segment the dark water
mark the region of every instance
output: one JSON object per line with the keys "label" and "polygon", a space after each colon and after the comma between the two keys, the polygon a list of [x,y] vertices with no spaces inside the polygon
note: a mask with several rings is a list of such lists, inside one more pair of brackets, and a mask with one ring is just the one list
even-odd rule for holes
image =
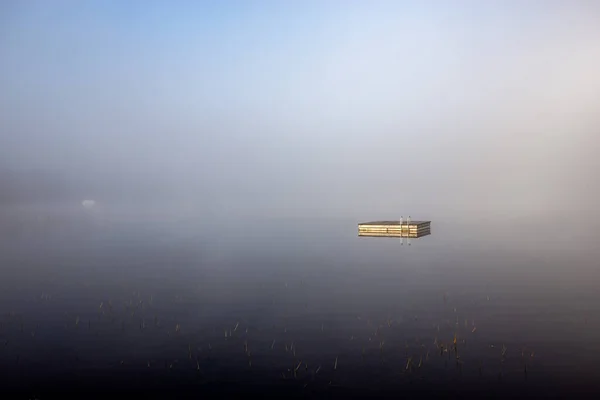
{"label": "dark water", "polygon": [[511,221],[503,223],[464,223],[448,220],[433,220],[432,235],[402,243],[396,238],[358,238],[355,218],[198,218],[170,221],[109,219],[78,212],[40,213],[24,222],[13,215],[2,220],[0,299],[0,366],[5,388],[29,398],[40,397],[57,390],[80,390],[88,397],[102,390],[162,393],[200,393],[204,391],[279,390],[302,397],[383,393],[394,395],[413,390],[431,390],[443,393],[483,390],[499,393],[514,391],[534,395],[591,394],[596,380],[600,379],[600,271],[594,233],[557,226],[554,221]]}

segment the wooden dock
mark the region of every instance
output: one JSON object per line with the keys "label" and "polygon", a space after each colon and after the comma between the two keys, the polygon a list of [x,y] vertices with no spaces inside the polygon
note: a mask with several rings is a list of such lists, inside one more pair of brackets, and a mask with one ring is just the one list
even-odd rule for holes
{"label": "wooden dock", "polygon": [[392,221],[374,221],[358,224],[358,235],[361,236],[384,237],[398,237],[417,238],[431,234],[431,221],[412,221],[408,222]]}

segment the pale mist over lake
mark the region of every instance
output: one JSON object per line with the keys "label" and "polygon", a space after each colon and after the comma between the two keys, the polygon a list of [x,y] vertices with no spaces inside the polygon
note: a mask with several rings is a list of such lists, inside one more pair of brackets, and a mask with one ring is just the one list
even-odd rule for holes
{"label": "pale mist over lake", "polygon": [[[600,393],[600,246],[600,184],[597,151],[600,146],[600,4],[591,1],[465,2],[272,2],[268,1],[180,2],[9,2],[0,6],[0,371],[9,397],[44,398],[77,392],[84,398],[114,394],[196,397],[248,395],[314,397],[441,395],[576,397]],[[431,235],[410,239],[357,236],[358,223],[402,218],[431,221]]]}

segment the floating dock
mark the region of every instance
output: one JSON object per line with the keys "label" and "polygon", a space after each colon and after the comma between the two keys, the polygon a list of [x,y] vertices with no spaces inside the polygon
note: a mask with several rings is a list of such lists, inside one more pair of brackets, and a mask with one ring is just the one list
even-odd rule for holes
{"label": "floating dock", "polygon": [[374,221],[358,224],[358,235],[361,236],[384,237],[398,237],[417,238],[431,234],[430,226],[432,221],[412,221],[408,222],[394,221]]}

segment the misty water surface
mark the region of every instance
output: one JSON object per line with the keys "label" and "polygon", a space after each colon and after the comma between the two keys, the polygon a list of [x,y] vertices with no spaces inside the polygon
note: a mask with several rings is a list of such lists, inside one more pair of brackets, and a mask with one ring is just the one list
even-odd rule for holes
{"label": "misty water surface", "polygon": [[203,382],[259,382],[297,386],[299,390],[327,390],[332,387],[400,387],[408,383],[479,382],[502,386],[513,383],[551,387],[562,382],[586,382],[597,376],[600,323],[600,272],[591,257],[598,255],[590,239],[565,240],[552,221],[466,224],[449,219],[433,220],[432,235],[402,243],[397,238],[358,238],[355,218],[319,219],[309,215],[272,218],[192,218],[164,221],[112,218],[75,207],[71,210],[27,210],[28,222],[3,221],[2,276],[0,283],[0,329],[2,374],[32,383],[48,377],[141,376],[169,379],[176,376]]}

